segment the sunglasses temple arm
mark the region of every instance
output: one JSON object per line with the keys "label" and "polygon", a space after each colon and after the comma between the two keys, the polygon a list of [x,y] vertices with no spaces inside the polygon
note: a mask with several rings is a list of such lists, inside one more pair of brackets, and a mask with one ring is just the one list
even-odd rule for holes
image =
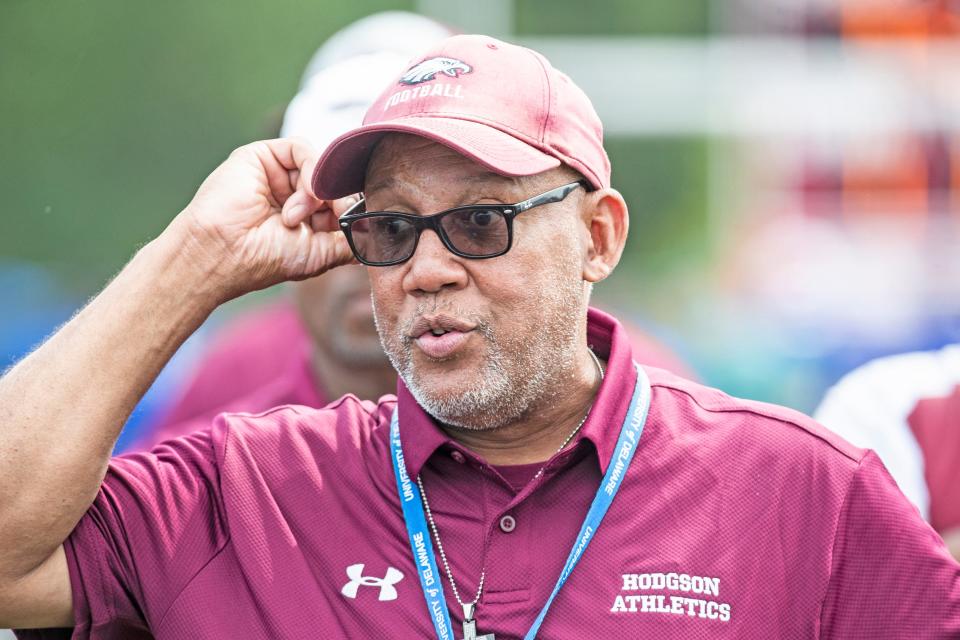
{"label": "sunglasses temple arm", "polygon": [[352,205],[340,216],[341,218],[348,215],[365,211],[365,198],[362,193],[359,196],[359,200]]}
{"label": "sunglasses temple arm", "polygon": [[567,195],[581,185],[581,182],[575,182],[552,190],[516,204],[514,209],[519,213],[538,206],[551,203],[559,202],[565,199]]}

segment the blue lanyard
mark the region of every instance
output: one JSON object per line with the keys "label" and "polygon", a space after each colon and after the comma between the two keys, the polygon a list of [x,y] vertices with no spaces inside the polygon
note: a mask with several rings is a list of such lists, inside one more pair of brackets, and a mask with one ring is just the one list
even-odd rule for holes
{"label": "blue lanyard", "polygon": [[[564,566],[549,598],[525,636],[525,640],[533,640],[540,628],[550,607],[594,536],[623,481],[640,439],[648,412],[651,394],[649,379],[640,365],[635,365],[638,373],[635,389],[614,452],[602,481]],[[444,593],[419,490],[407,473],[400,437],[398,415],[396,408],[391,419],[390,433],[391,457],[410,544],[429,612],[439,640],[452,639],[452,624]]]}

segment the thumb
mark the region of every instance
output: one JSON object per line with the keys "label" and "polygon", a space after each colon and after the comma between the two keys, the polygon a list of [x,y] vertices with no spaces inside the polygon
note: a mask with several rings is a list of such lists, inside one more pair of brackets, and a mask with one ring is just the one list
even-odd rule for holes
{"label": "thumb", "polygon": [[281,217],[285,226],[294,228],[315,214],[332,213],[329,201],[318,199],[308,190],[298,188],[287,200],[283,205],[281,212]]}
{"label": "thumb", "polygon": [[347,264],[358,264],[344,234],[338,231],[330,233],[322,231],[311,233],[311,253],[322,256],[319,273]]}
{"label": "thumb", "polygon": [[330,204],[337,218],[343,215],[363,199],[362,198],[361,194],[355,194],[346,196],[330,202]]}
{"label": "thumb", "polygon": [[359,194],[356,194],[330,201],[325,201],[327,208],[311,215],[310,220],[310,224],[314,231],[339,231],[338,221],[340,217],[352,209],[362,199]]}

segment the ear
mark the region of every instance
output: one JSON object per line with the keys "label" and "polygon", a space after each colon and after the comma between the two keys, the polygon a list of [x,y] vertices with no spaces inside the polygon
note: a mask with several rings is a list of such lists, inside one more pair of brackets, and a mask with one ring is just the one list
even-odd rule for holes
{"label": "ear", "polygon": [[583,278],[590,283],[600,282],[610,275],[620,260],[626,241],[629,224],[628,210],[624,198],[616,189],[604,188],[587,194],[583,201],[583,221],[589,231],[583,266]]}

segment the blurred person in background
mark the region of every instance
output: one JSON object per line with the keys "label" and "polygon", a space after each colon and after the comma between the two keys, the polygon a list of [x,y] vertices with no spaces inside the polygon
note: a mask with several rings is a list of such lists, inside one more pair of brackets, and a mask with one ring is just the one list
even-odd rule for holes
{"label": "blurred person in background", "polygon": [[[348,393],[371,400],[396,391],[396,373],[385,356],[374,325],[367,274],[361,265],[338,268],[327,275],[288,285],[290,291],[278,301],[244,313],[222,328],[170,404],[153,426],[147,425],[130,449],[143,451],[166,439],[186,434],[201,425],[207,425],[220,412],[257,412],[288,404],[320,407]],[[340,134],[362,123],[365,110],[373,103],[384,85],[421,51],[454,31],[428,18],[407,12],[391,11],[367,16],[336,33],[314,54],[303,75],[300,89],[287,108],[280,133],[284,137],[305,137],[319,152]],[[638,361],[694,380],[697,375],[672,350],[629,322],[625,325]],[[333,206],[338,215],[357,199],[349,196]]]}
{"label": "blurred person in background", "polygon": [[906,495],[930,524],[941,534],[954,557],[960,559],[960,343],[936,351],[907,353],[874,360],[850,372],[828,391],[814,415],[815,419],[856,445],[876,452]]}

